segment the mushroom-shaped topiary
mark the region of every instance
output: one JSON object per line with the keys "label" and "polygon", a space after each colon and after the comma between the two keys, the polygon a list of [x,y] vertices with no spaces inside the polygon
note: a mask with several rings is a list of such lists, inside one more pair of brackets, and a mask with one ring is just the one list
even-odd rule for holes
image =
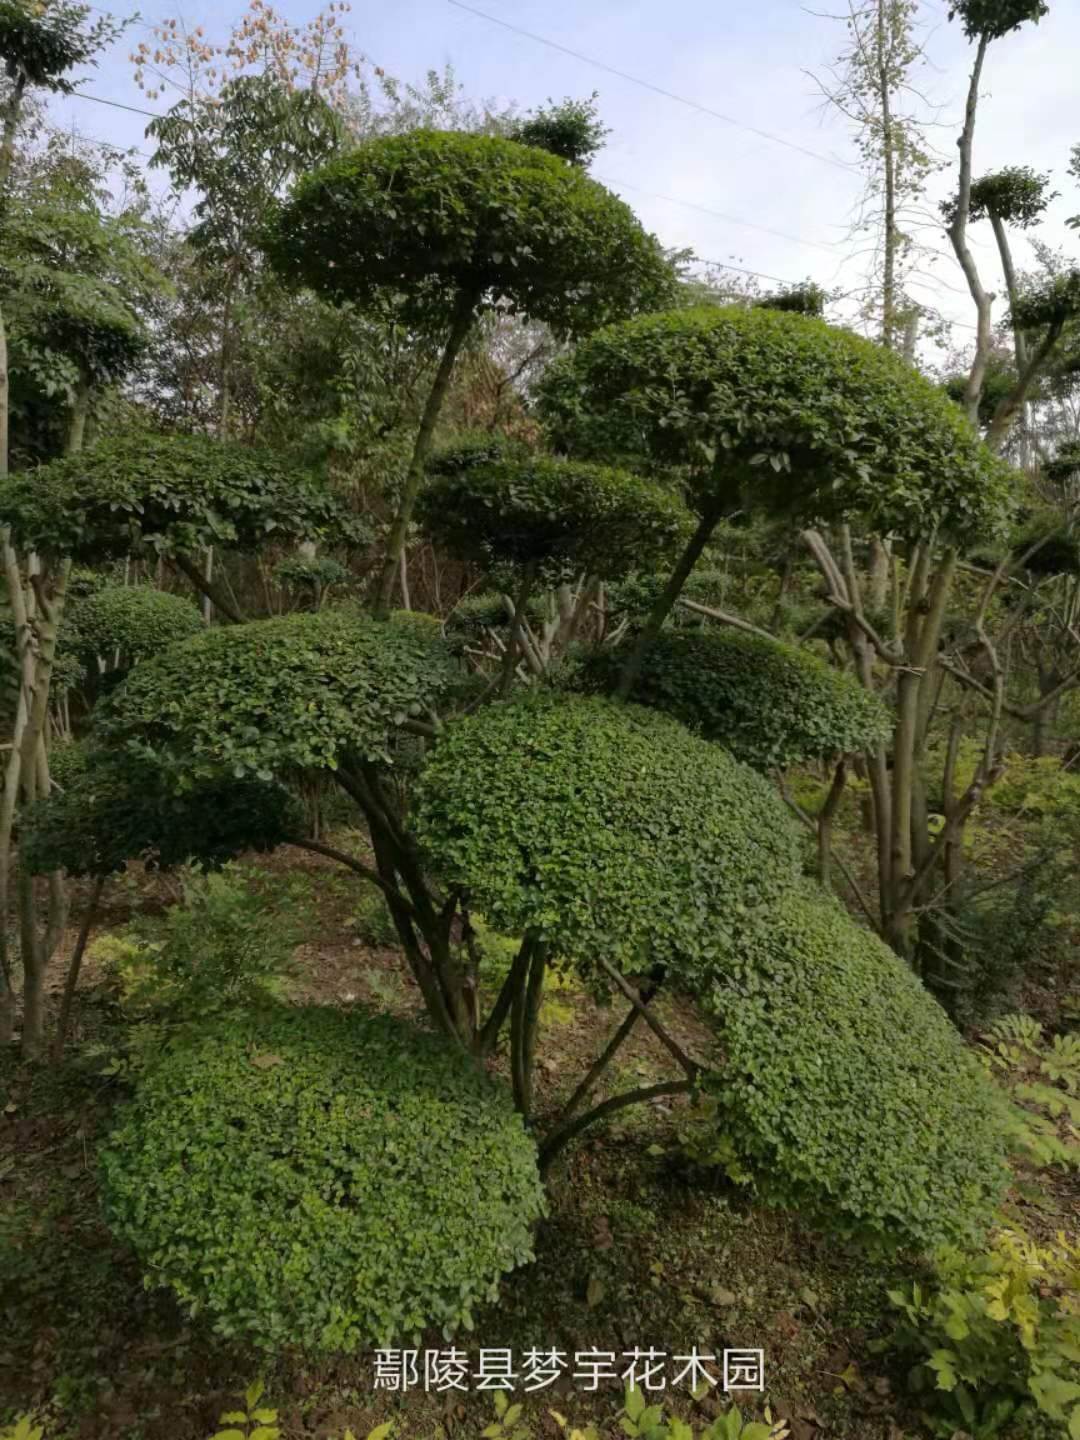
{"label": "mushroom-shaped topiary", "polygon": [[331,493],[312,476],[289,467],[275,453],[198,436],[169,436],[133,431],[99,443],[79,453],[6,478],[0,486],[0,523],[9,526],[16,543],[40,553],[94,562],[123,555],[143,543],[166,555],[188,556],[214,544],[254,549],[270,536],[308,539],[360,537]]}
{"label": "mushroom-shaped topiary", "polygon": [[620,317],[672,301],[675,280],[656,240],[644,232],[627,206],[574,165],[543,150],[504,139],[458,132],[420,131],[369,141],[302,180],[275,220],[266,242],[271,261],[284,276],[307,284],[336,301],[364,304],[387,292],[399,298],[405,320],[446,335],[444,351],[424,409],[401,502],[390,533],[377,599],[377,614],[388,614],[399,557],[455,361],[481,309],[494,306],[547,323],[558,334],[579,334]]}
{"label": "mushroom-shaped topiary", "polygon": [[542,387],[542,407],[559,447],[587,457],[624,457],[680,467],[689,473],[702,519],[640,636],[619,692],[625,694],[637,662],[651,643],[724,510],[754,504],[804,522],[860,516],[873,532],[919,537],[937,530],[966,538],[999,525],[1008,507],[1009,470],[993,457],[943,393],[890,350],[810,316],[759,308],[701,308],[639,318],[605,329],[549,368]]}
{"label": "mushroom-shaped topiary", "polygon": [[596,334],[550,367],[542,387],[543,410],[561,447],[580,454],[644,458],[690,469],[703,513],[719,514],[726,507],[750,502],[803,519],[862,517],[876,532],[921,536],[940,526],[964,535],[997,525],[1008,500],[1008,470],[987,451],[939,389],[895,354],[868,340],[805,315],[760,308],[703,308],[635,319]]}
{"label": "mushroom-shaped topiary", "polygon": [[203,630],[203,622],[198,610],[188,599],[145,585],[106,585],[70,604],[67,614],[70,625],[70,636],[62,634],[61,645],[65,642],[86,660],[119,652],[125,668]]}
{"label": "mushroom-shaped topiary", "polygon": [[504,1091],[459,1052],[397,1020],[328,1008],[281,1009],[230,1018],[170,1050],[151,1071],[112,1136],[101,1162],[108,1219],[144,1262],[147,1282],[170,1287],[189,1309],[207,1314],[220,1334],[243,1337],[269,1350],[296,1343],[312,1350],[348,1352],[369,1344],[387,1345],[435,1326],[446,1334],[471,1325],[475,1306],[495,1298],[502,1275],[532,1258],[532,1227],[544,1209],[534,1146]]}
{"label": "mushroom-shaped topiary", "polygon": [[690,528],[690,518],[680,499],[669,490],[629,472],[584,462],[535,457],[438,468],[421,494],[418,518],[430,537],[458,557],[488,565],[503,561],[537,573],[595,575],[606,580],[671,557]]}
{"label": "mushroom-shaped topiary", "polygon": [[32,873],[47,873],[61,869],[74,876],[103,876],[123,869],[135,858],[156,869],[194,862],[213,869],[249,850],[267,851],[304,832],[305,823],[293,796],[278,784],[220,774],[179,788],[164,767],[123,750],[97,749],[81,743],[57,749],[51,762],[56,788],[34,804],[20,820],[20,861]]}
{"label": "mushroom-shaped topiary", "polygon": [[763,778],[665,716],[601,698],[569,697],[538,690],[450,725],[422,771],[413,827],[436,872],[466,893],[492,926],[511,935],[533,934],[556,957],[572,958],[586,975],[599,976],[605,961],[632,972],[664,965],[675,982],[696,986],[731,946],[740,917],[753,906],[774,901],[798,875],[799,839],[779,797]]}
{"label": "mushroom-shaped topiary", "polygon": [[[737,758],[761,770],[868,748],[890,735],[892,721],[881,699],[863,689],[853,677],[829,667],[821,659],[792,645],[731,629],[664,630],[647,653],[630,699],[668,713],[708,739],[729,749]],[[587,658],[582,673],[585,684],[609,688],[616,680],[627,646],[602,649]]]}
{"label": "mushroom-shaped topiary", "polygon": [[200,775],[222,771],[268,779],[292,769],[334,769],[345,761],[386,759],[392,734],[412,717],[420,716],[452,684],[457,671],[437,624],[377,623],[353,611],[332,609],[207,630],[136,666],[99,716],[103,734],[119,739],[133,738],[159,746]]}
{"label": "mushroom-shaped topiary", "polygon": [[1004,1158],[1001,1098],[940,1007],[906,965],[877,937],[860,927],[834,900],[810,891],[792,891],[767,912],[757,911],[752,935],[718,979],[712,997],[723,1062],[707,1083],[715,1109],[714,1143],[736,1178],[749,1179],[769,1202],[798,1206],[837,1228],[862,1233],[892,1245],[922,1248],[974,1238],[989,1225],[1009,1177]]}

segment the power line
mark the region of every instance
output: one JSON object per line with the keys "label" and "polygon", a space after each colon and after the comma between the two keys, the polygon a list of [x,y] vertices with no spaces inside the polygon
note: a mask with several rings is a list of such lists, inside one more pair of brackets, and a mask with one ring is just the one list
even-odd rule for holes
{"label": "power line", "polygon": [[639,186],[614,178],[597,175],[596,178],[610,185],[635,191],[669,203],[692,209],[727,222],[755,230],[802,245],[830,252],[841,242],[824,243],[807,239],[718,211],[704,205],[651,191]]}
{"label": "power line", "polygon": [[674,92],[547,38],[524,29],[465,3],[461,0],[447,0],[448,4],[531,40],[696,111],[813,159],[850,173],[860,174],[858,167],[787,140],[780,136],[753,126],[687,97]]}

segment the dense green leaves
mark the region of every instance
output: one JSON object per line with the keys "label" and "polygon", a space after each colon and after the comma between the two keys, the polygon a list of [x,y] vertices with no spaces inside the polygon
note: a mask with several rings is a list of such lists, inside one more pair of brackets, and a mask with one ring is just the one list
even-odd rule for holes
{"label": "dense green leaves", "polygon": [[121,28],[110,16],[106,16],[88,29],[84,28],[91,7],[55,0],[47,6],[37,6],[26,0],[0,0],[0,51],[9,78],[61,93],[70,93],[74,87],[64,74],[77,65],[92,63],[94,54],[117,35]]}
{"label": "dense green leaves", "polygon": [[418,518],[429,535],[457,556],[489,566],[502,561],[613,578],[639,566],[657,564],[672,555],[689,526],[689,517],[681,501],[670,491],[630,473],[587,463],[535,457],[437,469],[420,496]]}
{"label": "dense green leaves", "polygon": [[728,951],[740,917],[752,906],[774,901],[798,873],[798,837],[781,802],[767,781],[667,717],[600,698],[567,698],[541,691],[485,710],[451,725],[425,764],[414,817],[415,830],[437,873],[464,890],[492,926],[509,934],[533,933],[587,970],[606,959],[630,971],[666,964],[676,979],[695,986]]}
{"label": "dense green leaves", "polygon": [[666,303],[673,295],[674,279],[655,239],[644,232],[627,206],[573,165],[533,146],[468,133],[421,130],[366,142],[303,179],[266,237],[269,254],[278,271],[337,300],[368,304],[384,289],[401,293],[407,320],[441,323],[463,296],[547,322],[559,333],[581,333],[615,318]]}
{"label": "dense green leaves", "polygon": [[894,353],[865,339],[801,314],[729,307],[705,308],[643,317],[603,330],[548,369],[541,400],[558,445],[589,458],[629,457],[690,468],[705,503],[718,507],[756,504],[803,519],[861,517],[875,530],[916,536],[944,526],[965,537],[998,524],[1008,503],[1010,473],[981,444],[967,422],[934,386]]}
{"label": "dense green leaves", "polygon": [[372,1342],[385,1344],[435,1326],[448,1334],[470,1322],[475,1305],[495,1298],[501,1275],[532,1258],[531,1228],[544,1208],[533,1147],[505,1092],[446,1043],[392,1019],[329,1009],[271,1011],[232,1019],[173,1049],[151,1072],[101,1160],[108,1212],[115,1230],[134,1245],[145,1266],[147,1284],[169,1285],[190,1309],[206,1311],[219,1333],[244,1336],[269,1349],[293,1342],[319,1350],[348,1351]]}
{"label": "dense green leaves", "polygon": [[289,835],[304,834],[305,822],[292,796],[278,784],[226,775],[203,779],[180,791],[166,769],[150,758],[79,744],[58,749],[53,758],[53,777],[57,784],[47,798],[37,801],[20,821],[20,860],[32,874],[64,869],[71,875],[97,875],[122,870],[128,862],[137,859],[156,869],[194,862],[214,868],[247,851],[273,849]]}
{"label": "dense green leaves", "polygon": [[712,999],[723,1062],[709,1083],[723,1145],[769,1201],[799,1206],[838,1227],[876,1236],[889,1244],[922,1247],[973,1237],[990,1222],[1006,1182],[999,1096],[953,1026],[907,966],[879,939],[859,926],[831,898],[812,891],[789,893],[767,913],[758,911],[751,934],[715,988]]}
{"label": "dense green leaves", "polygon": [[[878,698],[864,690],[852,676],[831,668],[816,656],[792,646],[729,628],[663,631],[647,653],[631,699],[666,712],[759,770],[787,766],[804,760],[864,749],[886,738],[891,730],[890,714]],[[615,684],[628,647],[624,644],[596,652],[587,659],[582,673],[586,684],[605,687]]]}
{"label": "dense green leaves", "polygon": [[1045,0],[955,0],[949,11],[949,19],[960,17],[966,35],[972,40],[985,37],[991,40],[998,39],[1028,22],[1037,22],[1048,13],[1049,7]]}
{"label": "dense green leaves", "polygon": [[62,645],[91,663],[98,656],[110,659],[118,651],[125,667],[203,630],[203,622],[198,609],[186,598],[143,585],[106,585],[75,601],[67,614],[71,624],[62,634]]}
{"label": "dense green leaves", "polygon": [[410,717],[421,716],[454,679],[456,671],[437,624],[379,623],[346,609],[293,615],[206,631],[140,664],[110,699],[101,726],[111,736],[137,739],[166,749],[198,773],[228,772],[269,778],[291,769],[335,768],[345,759],[384,759],[392,732]]}
{"label": "dense green leaves", "polygon": [[1039,221],[1049,202],[1057,194],[1048,194],[1049,174],[1036,172],[1031,166],[1010,166],[979,178],[971,185],[969,218],[974,221],[986,218],[996,218],[1008,224],[1028,228]]}
{"label": "dense green leaves", "polygon": [[121,555],[144,543],[163,553],[194,553],[213,543],[247,550],[272,539],[360,539],[361,533],[330,492],[310,475],[288,467],[273,453],[200,436],[160,435],[135,431],[100,442],[79,454],[10,476],[0,487],[0,523],[10,526],[15,542],[29,550],[93,561]]}

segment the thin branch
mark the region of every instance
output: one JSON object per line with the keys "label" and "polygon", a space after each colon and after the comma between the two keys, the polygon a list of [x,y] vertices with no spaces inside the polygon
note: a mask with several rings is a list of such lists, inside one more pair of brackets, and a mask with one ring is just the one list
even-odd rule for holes
{"label": "thin branch", "polygon": [[390,885],[373,869],[367,866],[348,853],[319,841],[289,836],[283,843],[333,859],[376,886],[408,911],[413,917],[417,917],[417,912],[411,901],[394,886]]}
{"label": "thin branch", "polygon": [[606,1116],[633,1105],[646,1102],[662,1096],[692,1093],[695,1087],[692,1081],[688,1079],[680,1081],[670,1081],[643,1087],[610,1098],[565,1126],[559,1127],[544,1141],[539,1150],[539,1165],[541,1174],[545,1174],[562,1150],[585,1129]]}
{"label": "thin branch", "polygon": [[666,1030],[641,996],[609,961],[601,959],[600,963],[602,968],[624,996],[640,1013],[645,1022],[669,1052],[691,1081],[695,1081],[701,1067],[688,1056]]}
{"label": "thin branch", "polygon": [[715,620],[723,624],[750,634],[775,642],[776,637],[765,630],[735,615],[681,597],[676,601],[676,605]]}

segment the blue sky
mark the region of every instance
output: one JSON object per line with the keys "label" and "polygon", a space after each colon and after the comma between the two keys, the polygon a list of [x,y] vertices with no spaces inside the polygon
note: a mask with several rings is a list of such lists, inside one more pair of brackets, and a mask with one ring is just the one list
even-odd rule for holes
{"label": "blue sky", "polygon": [[[404,0],[378,6],[356,0],[345,22],[351,44],[387,71],[409,81],[450,62],[470,97],[531,107],[548,99],[599,91],[602,115],[613,132],[593,171],[626,199],[664,241],[794,282],[809,275],[828,286],[856,287],[866,267],[848,230],[863,185],[859,174],[814,159],[625,81],[442,0]],[[476,9],[799,145],[850,164],[855,158],[849,127],[826,109],[807,71],[822,72],[844,43],[843,26],[792,0],[468,0]],[[991,47],[984,79],[976,144],[975,173],[1012,163],[1052,170],[1062,191],[1039,235],[1080,255],[1080,235],[1065,228],[1064,217],[1080,210],[1080,188],[1064,174],[1071,145],[1080,142],[1080,7],[1075,0],[1051,0],[1050,16]],[[958,25],[946,22],[947,0],[920,0],[928,58],[918,81],[940,126],[931,133],[952,169],[933,184],[935,197],[952,189],[958,124],[971,54]],[[53,102],[57,121],[99,138],[146,148],[143,118],[73,97]],[[241,0],[215,5],[203,0],[143,0],[143,22],[179,15],[221,40],[244,7]],[[960,274],[941,236],[940,255],[917,294],[959,323],[973,319]],[[133,82],[124,38],[84,86],[89,92],[136,106],[149,104]],[[978,227],[973,234],[988,284],[999,285],[989,227]],[[316,0],[279,0],[278,11],[300,23],[321,8]],[[846,0],[816,0],[813,10],[841,10]]]}

